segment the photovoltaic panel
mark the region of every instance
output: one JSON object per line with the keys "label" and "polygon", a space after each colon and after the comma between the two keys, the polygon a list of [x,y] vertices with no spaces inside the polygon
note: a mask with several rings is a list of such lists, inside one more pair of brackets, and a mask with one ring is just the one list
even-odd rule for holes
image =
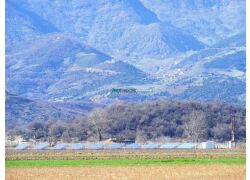
{"label": "photovoltaic panel", "polygon": [[145,144],[140,147],[143,149],[154,149],[159,148],[159,144]]}
{"label": "photovoltaic panel", "polygon": [[73,150],[77,150],[84,149],[84,145],[79,143],[77,144],[73,144],[72,147]]}
{"label": "photovoltaic panel", "polygon": [[64,144],[57,144],[51,149],[56,150],[61,150],[66,149],[66,145]]}
{"label": "photovoltaic panel", "polygon": [[124,145],[125,144],[117,143],[112,143],[114,144],[109,144],[104,147],[107,149],[121,149]]}
{"label": "photovoltaic panel", "polygon": [[18,150],[24,150],[28,149],[29,145],[28,143],[21,143],[17,145],[15,149]]}
{"label": "photovoltaic panel", "polygon": [[163,144],[159,147],[162,149],[170,149],[175,148],[180,144],[176,143],[165,143],[167,144]]}
{"label": "photovoltaic panel", "polygon": [[198,145],[195,143],[182,143],[184,144],[180,144],[180,145],[176,147],[179,149],[191,149],[196,147]]}
{"label": "photovoltaic panel", "polygon": [[97,150],[98,149],[103,149],[105,147],[101,144],[91,144],[89,147],[89,149]]}
{"label": "photovoltaic panel", "polygon": [[41,144],[34,145],[36,146],[32,149],[38,150],[42,150],[47,149],[49,144],[47,143],[43,143]]}
{"label": "photovoltaic panel", "polygon": [[124,147],[126,149],[138,149],[142,147],[138,144],[134,143],[130,144],[129,144]]}

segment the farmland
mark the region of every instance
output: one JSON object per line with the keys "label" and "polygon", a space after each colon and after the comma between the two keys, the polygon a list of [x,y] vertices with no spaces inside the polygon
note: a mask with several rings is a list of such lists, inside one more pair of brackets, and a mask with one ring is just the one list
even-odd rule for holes
{"label": "farmland", "polygon": [[7,168],[6,173],[6,179],[9,180],[21,179],[44,180],[56,179],[67,180],[75,179],[94,180],[112,180],[117,179],[121,180],[125,179],[148,180],[179,179],[197,179],[210,180],[214,179],[239,180],[245,179],[245,166],[241,165],[219,165],[215,164],[213,165],[166,165],[162,166],[158,165],[142,166],[109,166],[73,167],[52,167],[16,168]]}
{"label": "farmland", "polygon": [[219,158],[209,159],[205,158],[201,159],[188,158],[184,159],[182,158],[178,158],[180,159],[110,159],[102,160],[104,159],[88,160],[7,160],[6,163],[7,168],[10,167],[47,167],[47,166],[51,167],[70,166],[68,167],[87,166],[130,166],[137,165],[135,166],[142,165],[173,165],[194,164],[223,164],[230,165],[235,164],[240,165],[245,164],[245,159],[241,158]]}
{"label": "farmland", "polygon": [[42,150],[23,150],[25,151],[10,150],[6,149],[6,160],[51,160],[77,160],[81,159],[85,160],[104,159],[162,159],[195,158],[245,158],[245,149],[212,149],[208,150],[196,149],[129,149],[105,150],[107,149],[101,150]]}
{"label": "farmland", "polygon": [[40,151],[30,150],[19,151],[13,150],[6,150],[6,180],[19,179],[154,179],[245,179],[245,150],[241,149],[232,150],[226,149],[201,150],[195,149],[186,150],[182,149],[177,150],[150,149],[131,150],[125,149],[127,150],[74,150],[44,150]]}

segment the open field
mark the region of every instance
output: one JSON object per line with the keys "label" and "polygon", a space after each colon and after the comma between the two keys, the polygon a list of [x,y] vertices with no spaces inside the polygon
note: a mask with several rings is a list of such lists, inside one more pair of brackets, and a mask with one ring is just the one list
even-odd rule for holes
{"label": "open field", "polygon": [[208,180],[212,179],[229,180],[241,180],[246,179],[245,174],[246,169],[245,164],[245,150],[222,149],[206,150],[191,149],[189,150],[180,149],[166,150],[159,149],[151,150],[138,150],[74,150],[44,150],[40,151],[28,150],[21,151],[11,150],[6,150],[6,180],[23,180],[28,179],[42,180],[59,179],[63,180],[72,179],[96,180],[103,179],[117,179],[121,180],[126,179],[137,179],[135,180],[146,179],[154,180],[163,179],[201,179]]}
{"label": "open field", "polygon": [[101,166],[93,167],[59,167],[19,168],[6,168],[6,180],[30,180],[28,179],[36,180],[59,180],[57,179],[66,180],[82,179],[87,180],[113,180],[117,179],[122,180],[163,180],[167,179],[176,180],[185,180],[189,179],[193,180],[197,179],[198,180],[202,179],[203,180],[242,180],[246,178],[245,173],[246,169],[244,165],[213,165],[169,165],[161,166],[157,165],[147,166],[117,166],[113,167],[107,166],[99,167]]}
{"label": "open field", "polygon": [[245,158],[246,156],[245,149],[213,149],[209,150],[193,149],[135,149],[107,150],[39,150],[26,150],[22,151],[14,150],[10,150],[6,149],[6,160],[24,160],[29,159],[27,160],[52,159],[60,159],[58,160],[65,159],[83,159],[88,160],[95,159],[167,159],[188,158]]}
{"label": "open field", "polygon": [[209,159],[201,158],[203,159],[191,158],[186,159],[180,158],[178,159],[107,159],[85,160],[7,160],[6,163],[6,167],[8,168],[19,167],[23,168],[24,167],[58,167],[67,166],[71,167],[84,166],[139,166],[144,165],[142,166],[149,165],[173,165],[194,164],[216,164],[237,165],[244,165],[245,163],[245,159],[239,158],[213,158]]}

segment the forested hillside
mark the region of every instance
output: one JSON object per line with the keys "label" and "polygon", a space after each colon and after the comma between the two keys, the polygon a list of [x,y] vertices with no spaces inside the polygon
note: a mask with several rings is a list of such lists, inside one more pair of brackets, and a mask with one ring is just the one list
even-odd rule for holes
{"label": "forested hillside", "polygon": [[104,108],[95,109],[89,113],[87,117],[76,118],[70,121],[46,121],[34,121],[24,127],[13,129],[8,131],[8,135],[22,135],[26,140],[45,141],[51,141],[55,142],[60,141],[68,142],[89,141],[98,141],[110,138],[127,139],[134,139],[139,142],[164,140],[173,140],[198,141],[207,140],[226,141],[231,139],[231,122],[234,117],[236,121],[236,140],[245,141],[246,132],[245,119],[245,109],[237,106],[233,106],[219,103],[207,104],[203,104],[195,102],[183,102],[162,100],[140,103],[117,103]]}

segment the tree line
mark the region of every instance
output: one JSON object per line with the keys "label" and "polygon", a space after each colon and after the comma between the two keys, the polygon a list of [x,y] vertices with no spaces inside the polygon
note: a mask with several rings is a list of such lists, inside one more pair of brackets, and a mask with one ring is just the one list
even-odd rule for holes
{"label": "tree line", "polygon": [[109,138],[124,139],[132,139],[138,142],[157,141],[164,139],[179,141],[197,142],[207,140],[212,140],[221,142],[231,140],[231,123],[233,118],[236,118],[235,125],[235,136],[237,141],[245,141],[246,135],[246,123],[245,119],[246,113],[244,108],[220,103],[202,103],[186,101],[187,102],[162,100],[139,103],[116,103],[106,107],[92,110],[86,117],[79,117],[66,121],[55,120],[43,121],[35,120],[23,127],[11,129],[7,131],[8,137],[13,138],[18,135],[22,136],[26,141],[44,141],[48,142],[52,145],[59,141],[66,142],[97,141],[101,141]]}

